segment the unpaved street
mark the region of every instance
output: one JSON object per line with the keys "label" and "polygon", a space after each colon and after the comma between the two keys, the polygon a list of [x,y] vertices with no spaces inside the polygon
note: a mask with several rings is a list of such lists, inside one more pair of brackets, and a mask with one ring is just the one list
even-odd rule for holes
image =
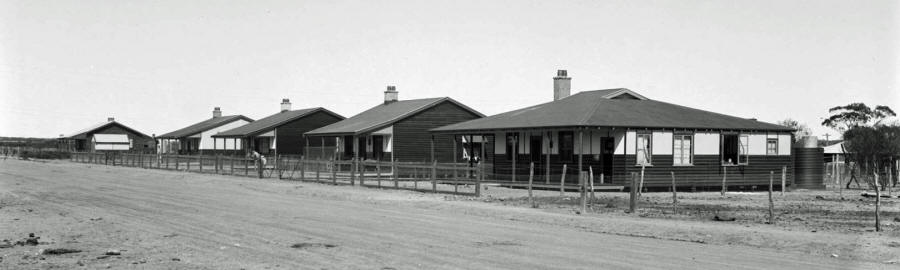
{"label": "unpaved street", "polygon": [[[44,243],[36,246],[17,246],[0,249],[0,269],[96,268],[161,269],[681,269],[877,269],[897,266],[773,249],[608,234],[606,226],[627,226],[633,220],[601,215],[584,216],[469,201],[446,201],[442,195],[285,181],[58,162],[0,161],[0,239],[19,240],[33,233]],[[59,255],[36,255],[39,250],[59,247],[78,249],[82,252]],[[102,256],[109,249],[122,250],[122,255]]]}

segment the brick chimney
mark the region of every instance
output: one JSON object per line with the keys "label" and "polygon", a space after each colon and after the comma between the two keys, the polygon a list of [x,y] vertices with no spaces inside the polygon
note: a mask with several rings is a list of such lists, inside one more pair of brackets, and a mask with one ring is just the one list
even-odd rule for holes
{"label": "brick chimney", "polygon": [[213,114],[213,118],[217,118],[222,116],[222,111],[221,113],[220,107],[214,107]]}
{"label": "brick chimney", "polygon": [[554,82],[554,101],[564,98],[569,96],[571,91],[571,78],[567,76],[567,70],[557,70],[557,76],[553,78]]}
{"label": "brick chimney", "polygon": [[114,117],[108,117],[108,122],[114,122],[115,121]]}
{"label": "brick chimney", "polygon": [[398,101],[398,93],[395,86],[387,86],[386,92],[385,90],[384,93],[384,104],[386,104]]}
{"label": "brick chimney", "polygon": [[291,104],[289,100],[290,99],[284,98],[281,103],[281,112],[290,111],[291,109]]}

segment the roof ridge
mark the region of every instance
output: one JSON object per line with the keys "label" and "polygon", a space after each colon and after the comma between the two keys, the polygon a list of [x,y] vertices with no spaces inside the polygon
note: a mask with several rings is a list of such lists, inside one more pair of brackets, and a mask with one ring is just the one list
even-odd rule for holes
{"label": "roof ridge", "polygon": [[[411,115],[431,106],[438,103],[449,99],[449,97],[440,97],[436,98],[426,98],[429,99],[436,99],[431,102],[409,111],[391,119],[359,129],[359,133],[364,132],[386,124],[387,123],[394,123]],[[379,106],[392,104],[390,103],[388,104],[383,104],[379,105]],[[427,100],[425,99],[413,99],[416,100]],[[404,100],[407,101],[414,101],[412,100]]]}

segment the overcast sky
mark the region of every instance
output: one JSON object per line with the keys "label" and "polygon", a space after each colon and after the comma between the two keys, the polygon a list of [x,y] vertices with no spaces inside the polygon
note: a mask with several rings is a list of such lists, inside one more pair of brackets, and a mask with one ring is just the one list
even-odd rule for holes
{"label": "overcast sky", "polygon": [[552,100],[552,78],[558,69],[568,69],[573,91],[626,87],[652,99],[769,122],[791,117],[811,126],[817,135],[835,132],[819,125],[830,107],[854,102],[887,105],[900,112],[899,72],[900,6],[897,1],[413,1],[18,1],[0,1],[0,136],[56,137],[113,118],[142,132],[159,135],[211,117],[212,107],[220,106],[226,115],[241,114],[257,119],[278,112],[281,98],[290,98],[294,108],[324,107],[348,117],[382,102],[385,85],[396,85],[402,99],[448,96],[490,115]]}

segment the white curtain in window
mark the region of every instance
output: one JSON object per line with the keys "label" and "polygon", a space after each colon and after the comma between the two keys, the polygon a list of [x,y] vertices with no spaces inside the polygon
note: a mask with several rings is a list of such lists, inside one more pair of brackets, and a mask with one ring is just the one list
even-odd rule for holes
{"label": "white curtain in window", "polygon": [[643,134],[637,136],[636,141],[637,144],[636,155],[637,164],[650,164],[651,160],[650,159],[650,135]]}

